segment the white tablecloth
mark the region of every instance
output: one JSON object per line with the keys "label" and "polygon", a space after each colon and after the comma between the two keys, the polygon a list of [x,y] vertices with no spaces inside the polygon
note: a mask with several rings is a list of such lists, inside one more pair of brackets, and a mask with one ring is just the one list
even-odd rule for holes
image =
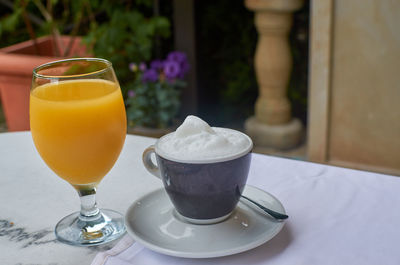
{"label": "white tablecloth", "polygon": [[283,203],[290,217],[281,232],[274,238],[262,246],[247,252],[226,257],[207,259],[191,259],[172,257],[157,253],[147,249],[135,242],[128,235],[111,251],[98,254],[92,264],[120,265],[193,264],[332,264],[400,264],[399,240],[400,236],[400,181],[398,177],[322,165],[255,154],[253,158],[248,183],[272,193]]}
{"label": "white tablecloth", "polygon": [[[125,251],[105,261],[99,251],[105,251],[108,246],[87,248],[74,247],[57,242],[53,232],[55,224],[63,217],[79,209],[79,199],[73,188],[54,174],[44,163],[35,149],[29,132],[22,133],[0,133],[0,264],[71,265],[92,263],[96,256],[107,265],[118,264],[274,264],[319,264],[400,264],[399,240],[400,236],[400,181],[398,177],[322,165],[293,160],[254,154],[248,182],[275,195],[283,204],[290,217],[283,229],[277,236],[262,246],[244,253],[222,258],[202,260],[183,259],[165,256],[143,248],[135,243]],[[141,154],[146,147],[154,143],[155,139],[128,135],[122,153],[114,167],[101,183],[98,190],[98,203],[100,207],[112,209],[124,213],[132,202],[146,194],[161,187],[161,182],[146,171],[141,162]],[[129,237],[121,243],[131,243]]]}
{"label": "white tablecloth", "polygon": [[[108,245],[89,247],[75,247],[58,242],[55,238],[54,227],[59,220],[69,214],[80,209],[79,198],[75,190],[66,182],[55,175],[43,161],[35,149],[30,132],[19,132],[15,133],[0,133],[0,265],[89,265],[99,251],[103,251],[113,246],[114,242]],[[102,181],[98,188],[97,199],[99,207],[116,210],[123,214],[134,200],[162,186],[161,182],[153,176],[148,174],[141,161],[142,151],[156,140],[151,138],[127,135],[124,147],[118,160],[113,168]]]}

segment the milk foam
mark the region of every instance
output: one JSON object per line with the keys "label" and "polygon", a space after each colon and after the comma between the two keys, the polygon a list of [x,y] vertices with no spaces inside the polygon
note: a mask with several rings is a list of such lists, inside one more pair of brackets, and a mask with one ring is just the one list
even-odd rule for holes
{"label": "milk foam", "polygon": [[195,116],[188,116],[180,127],[178,127],[176,131],[161,138],[158,142],[156,147],[157,151],[160,155],[169,157],[173,159],[184,160],[184,161],[191,160],[197,161],[202,160],[218,160],[227,157],[233,157],[240,154],[249,152],[252,147],[252,142],[247,136],[237,131],[224,128],[211,127],[203,120]]}

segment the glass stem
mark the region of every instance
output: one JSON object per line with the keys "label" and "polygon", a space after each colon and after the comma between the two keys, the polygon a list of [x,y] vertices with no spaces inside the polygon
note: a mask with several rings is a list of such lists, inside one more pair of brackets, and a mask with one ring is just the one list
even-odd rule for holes
{"label": "glass stem", "polygon": [[97,218],[100,212],[101,211],[97,208],[96,197],[96,187],[89,187],[91,188],[82,189],[78,189],[78,193],[80,197],[81,205],[81,209],[79,218],[82,220],[86,220],[95,219]]}

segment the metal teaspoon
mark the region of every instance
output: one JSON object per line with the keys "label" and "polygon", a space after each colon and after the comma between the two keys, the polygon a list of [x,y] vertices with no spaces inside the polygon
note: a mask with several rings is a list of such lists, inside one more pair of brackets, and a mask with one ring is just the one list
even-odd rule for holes
{"label": "metal teaspoon", "polygon": [[251,199],[246,196],[242,195],[239,195],[243,198],[247,200],[257,206],[265,212],[267,213],[274,218],[279,221],[281,221],[287,219],[289,216],[285,214],[280,213],[272,210],[262,205]]}

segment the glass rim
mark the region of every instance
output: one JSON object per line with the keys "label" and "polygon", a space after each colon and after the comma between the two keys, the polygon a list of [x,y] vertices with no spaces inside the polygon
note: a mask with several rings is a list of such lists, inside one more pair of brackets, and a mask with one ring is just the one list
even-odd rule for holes
{"label": "glass rim", "polygon": [[[105,72],[112,67],[112,63],[111,62],[107,60],[102,58],[83,57],[81,58],[73,58],[57,60],[42,64],[38,66],[33,69],[33,76],[37,78],[50,79],[68,79],[76,77],[89,77],[93,75],[97,75]],[[105,64],[105,68],[88,73],[79,74],[63,75],[52,75],[40,74],[37,72],[47,67],[58,64],[70,62],[74,62],[75,61],[90,61],[101,62]]]}

